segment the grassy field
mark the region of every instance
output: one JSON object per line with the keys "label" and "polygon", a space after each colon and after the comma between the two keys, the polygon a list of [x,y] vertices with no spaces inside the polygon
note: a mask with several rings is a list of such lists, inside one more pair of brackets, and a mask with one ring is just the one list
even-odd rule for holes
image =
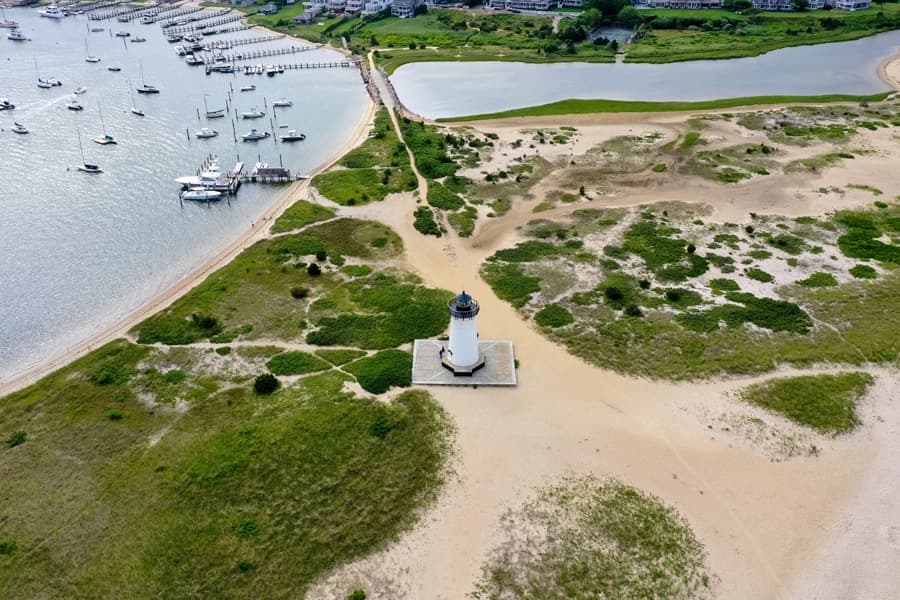
{"label": "grassy field", "polygon": [[669,10],[641,11],[642,15],[655,17],[646,28],[645,35],[628,48],[627,61],[638,62],[670,62],[703,59],[716,59],[754,56],[785,47],[853,40],[900,27],[900,5],[892,3],[859,11],[814,11],[798,13],[763,13],[756,15],[740,15],[721,10]]}
{"label": "grassy field", "polygon": [[873,381],[869,374],[857,372],[815,375],[774,379],[749,387],[741,392],[743,400],[781,415],[797,423],[811,428],[821,433],[837,435],[850,432],[861,424],[855,407]]}
{"label": "grassy field", "polygon": [[521,507],[503,516],[503,540],[482,568],[482,575],[473,597],[479,600],[499,600],[503,598],[564,598],[578,600],[601,598],[665,598],[675,600],[711,598],[704,550],[686,521],[674,510],[657,498],[617,481],[590,477],[569,478],[541,489]]}
{"label": "grassy field", "polygon": [[732,98],[692,102],[665,102],[571,99],[548,104],[493,113],[438,119],[443,122],[460,122],[520,117],[577,114],[632,112],[666,112],[707,110],[757,105],[780,104],[807,104],[875,102],[885,99],[890,93],[883,93],[867,96],[853,96],[837,94],[814,96],[763,96]]}
{"label": "grassy field", "polygon": [[[389,402],[347,391],[345,384],[356,381],[371,395],[410,386],[411,354],[394,346],[445,332],[449,292],[426,287],[415,277],[392,266],[403,249],[398,235],[379,223],[332,218],[333,212],[299,202],[275,226],[279,229],[308,228],[254,245],[166,310],[135,327],[137,344],[122,340],[108,344],[24,390],[0,399],[0,460],[0,589],[15,590],[23,597],[302,597],[308,586],[339,565],[378,550],[411,527],[440,490],[452,442],[452,426],[442,410],[425,391],[405,391]],[[275,375],[281,385],[260,392],[253,382]],[[279,345],[305,341],[313,346],[308,352]]]}
{"label": "grassy field", "polygon": [[[623,216],[611,211],[576,211],[574,219],[562,222],[534,221],[527,230],[529,240],[496,252],[483,264],[482,275],[498,296],[517,307],[549,337],[565,345],[571,353],[597,365],[630,374],[669,379],[691,379],[727,374],[766,373],[781,364],[808,366],[816,364],[900,364],[900,330],[887,315],[898,292],[900,255],[883,237],[898,235],[897,205],[875,211],[838,213],[833,219],[758,220],[749,231],[696,219],[687,208],[678,220],[668,218],[662,210],[647,208]],[[837,270],[829,256],[838,254],[867,261],[866,269]],[[779,263],[795,265],[790,281],[776,279],[766,269]],[[616,224],[624,226],[617,237],[604,236],[603,231]],[[743,291],[763,285],[768,291],[765,296]]]}

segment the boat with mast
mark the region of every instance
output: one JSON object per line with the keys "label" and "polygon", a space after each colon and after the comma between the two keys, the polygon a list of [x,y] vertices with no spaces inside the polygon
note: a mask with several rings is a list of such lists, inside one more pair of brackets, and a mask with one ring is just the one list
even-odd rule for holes
{"label": "boat with mast", "polygon": [[20,134],[28,134],[29,130],[23,125],[17,122],[14,122],[14,126],[10,129],[15,133]]}
{"label": "boat with mast", "polygon": [[45,79],[40,77],[36,57],[35,59],[35,67],[36,73],[38,77],[37,82],[38,87],[46,89],[54,87],[61,86],[62,84],[61,82],[53,78],[49,78]]}
{"label": "boat with mast", "polygon": [[204,94],[204,105],[206,118],[210,119],[213,118],[220,118],[225,116],[225,109],[215,109],[211,111],[208,108],[206,97],[209,94]]}
{"label": "boat with mast", "polygon": [[143,117],[145,114],[142,110],[137,108],[134,99],[131,82],[128,79],[128,87],[132,105],[130,110],[132,114]]}
{"label": "boat with mast", "polygon": [[100,58],[90,54],[88,44],[87,38],[85,38],[85,56],[84,61],[90,63],[98,63],[102,60]]}
{"label": "boat with mast", "polygon": [[7,110],[11,110],[15,109],[15,105],[6,98],[0,98],[0,111]]}
{"label": "boat with mast", "polygon": [[99,166],[95,164],[86,163],[84,156],[83,145],[80,136],[80,132],[76,130],[81,155],[82,159],[82,164],[78,166],[78,170],[87,173],[96,174],[104,172]]}
{"label": "boat with mast", "polygon": [[242,119],[252,119],[261,118],[265,116],[264,112],[259,110],[255,107],[249,111],[241,112],[240,115]]}
{"label": "boat with mast", "polygon": [[0,5],[0,28],[16,29],[19,24],[13,20],[7,19],[5,13],[4,6]]}
{"label": "boat with mast", "polygon": [[103,130],[103,135],[94,139],[93,141],[98,144],[102,145],[117,144],[117,142],[112,136],[107,134],[105,128],[105,124],[103,120],[101,107],[98,101],[98,109],[100,117],[102,130]]}
{"label": "boat with mast", "polygon": [[140,67],[141,79],[142,85],[137,88],[138,93],[148,94],[152,94],[159,93],[159,90],[155,86],[149,85],[145,83],[142,62],[140,62]]}

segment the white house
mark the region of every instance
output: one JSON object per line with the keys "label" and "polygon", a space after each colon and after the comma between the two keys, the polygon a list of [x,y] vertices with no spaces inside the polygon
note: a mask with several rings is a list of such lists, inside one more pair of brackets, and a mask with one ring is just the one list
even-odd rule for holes
{"label": "white house", "polygon": [[269,3],[264,5],[259,8],[258,13],[262,15],[272,15],[278,12],[278,8],[275,4]]}
{"label": "white house", "polygon": [[392,16],[403,18],[410,18],[414,16],[416,9],[424,4],[424,0],[392,0],[391,5],[391,12]]}
{"label": "white house", "polygon": [[391,0],[370,0],[365,3],[362,13],[364,15],[373,15],[381,12],[391,6]]}
{"label": "white house", "polygon": [[722,8],[722,0],[634,0],[634,6],[640,8],[659,8],[688,9]]}

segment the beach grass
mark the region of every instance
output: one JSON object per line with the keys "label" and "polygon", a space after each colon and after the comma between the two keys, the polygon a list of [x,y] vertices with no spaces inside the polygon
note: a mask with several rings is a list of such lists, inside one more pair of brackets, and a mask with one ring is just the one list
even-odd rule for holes
{"label": "beach grass", "polygon": [[486,561],[472,597],[481,600],[508,598],[568,598],[582,600],[593,598],[638,598],[701,599],[711,597],[703,547],[684,518],[657,498],[619,481],[592,476],[578,477],[570,476],[541,489],[524,503],[504,516],[500,542]]}
{"label": "beach grass", "polygon": [[873,382],[873,378],[868,374],[860,372],[835,373],[773,379],[750,386],[741,392],[741,397],[746,401],[781,415],[796,423],[813,429],[821,433],[836,435],[850,432],[861,424],[856,409],[857,404]]}
{"label": "beach grass", "polygon": [[761,96],[743,97],[691,102],[670,102],[630,101],[595,99],[572,99],[536,106],[485,114],[442,118],[436,120],[440,122],[464,122],[522,117],[604,113],[651,112],[677,112],[710,110],[758,105],[846,103],[875,102],[885,99],[890,93],[861,96],[834,94],[811,96]]}
{"label": "beach grass", "polygon": [[307,225],[334,217],[335,210],[303,200],[299,200],[286,209],[273,225],[271,231],[274,233],[281,233],[298,229]]}

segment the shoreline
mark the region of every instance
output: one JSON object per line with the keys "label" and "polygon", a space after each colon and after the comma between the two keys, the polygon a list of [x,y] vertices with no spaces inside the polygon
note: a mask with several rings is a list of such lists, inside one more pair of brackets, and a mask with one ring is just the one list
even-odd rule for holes
{"label": "shoreline", "polygon": [[306,179],[294,183],[255,221],[251,227],[214,256],[164,291],[151,298],[104,330],[76,344],[61,354],[53,356],[5,381],[0,381],[0,397],[6,396],[31,385],[44,377],[106,344],[125,335],[137,324],[168,306],[205,280],[209,275],[230,262],[248,246],[259,241],[268,235],[270,225],[276,219],[307,190],[313,177],[334,165],[341,157],[363,140],[368,131],[376,110],[376,103],[367,94],[367,108],[347,142],[332,155],[311,171]]}

